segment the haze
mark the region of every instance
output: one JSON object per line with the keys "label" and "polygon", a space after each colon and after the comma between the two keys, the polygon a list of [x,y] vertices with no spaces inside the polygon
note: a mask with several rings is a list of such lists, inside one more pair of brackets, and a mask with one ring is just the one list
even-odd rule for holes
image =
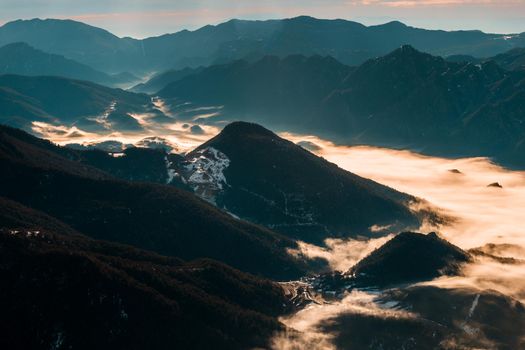
{"label": "haze", "polygon": [[232,18],[251,19],[262,19],[292,17],[300,15],[307,15],[324,18],[341,18],[361,22],[368,25],[385,23],[394,20],[400,20],[410,25],[424,28],[452,30],[465,29],[479,29],[487,32],[502,33],[515,33],[525,31],[525,2],[518,0],[409,0],[332,0],[326,1],[314,0],[302,1],[294,0],[280,1],[268,0],[239,2],[231,0],[209,1],[180,1],[156,0],[152,1],[138,0],[129,1],[117,0],[104,1],[100,0],[89,1],[83,0],[73,2],[65,0],[1,0],[0,23],[22,18],[27,19],[36,17],[45,18],[67,18],[84,22],[104,28],[120,36],[130,36],[139,38],[160,35],[185,29],[194,29],[209,24],[216,24]]}

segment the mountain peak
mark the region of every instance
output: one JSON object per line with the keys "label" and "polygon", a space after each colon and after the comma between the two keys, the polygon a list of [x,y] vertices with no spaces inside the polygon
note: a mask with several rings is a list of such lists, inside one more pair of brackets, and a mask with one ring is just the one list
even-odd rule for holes
{"label": "mountain peak", "polygon": [[395,20],[386,23],[381,26],[386,27],[393,28],[391,27],[398,28],[406,28],[409,26],[399,21]]}
{"label": "mountain peak", "polygon": [[406,282],[410,281],[431,279],[443,275],[458,273],[461,264],[470,261],[470,255],[466,252],[446,241],[433,232],[426,234],[411,232],[402,232],[363,259],[350,269],[349,274],[361,281],[369,284],[382,285]]}
{"label": "mountain peak", "polygon": [[302,16],[298,16],[290,18],[289,19],[289,20],[299,22],[311,22],[320,20],[314,17],[305,15],[300,15]]}
{"label": "mountain peak", "polygon": [[419,55],[418,54],[422,55],[426,55],[426,54],[420,51],[419,51],[412,46],[407,44],[403,45],[394,51],[393,50],[393,54],[415,55]]}
{"label": "mountain peak", "polygon": [[240,136],[251,135],[272,136],[277,136],[273,132],[269,130],[258,124],[249,122],[240,121],[236,121],[229,124],[223,129],[219,135],[228,136]]}
{"label": "mountain peak", "polygon": [[276,134],[260,125],[255,123],[240,121],[235,121],[225,126],[220,133],[197,148],[191,153],[195,153],[210,147],[219,149],[221,151],[225,151],[226,149],[233,150],[245,147],[251,147],[255,139],[259,146],[267,145],[270,141],[281,140]]}
{"label": "mountain peak", "polygon": [[405,44],[396,49],[385,56],[379,57],[370,62],[380,63],[395,64],[404,63],[410,66],[415,62],[435,62],[439,61],[444,62],[442,58],[437,56],[433,56],[425,52],[420,51],[411,45]]}

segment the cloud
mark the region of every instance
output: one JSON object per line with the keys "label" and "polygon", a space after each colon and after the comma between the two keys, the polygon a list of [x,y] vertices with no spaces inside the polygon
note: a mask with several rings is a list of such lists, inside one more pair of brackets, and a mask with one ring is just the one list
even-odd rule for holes
{"label": "cloud", "polygon": [[322,328],[323,323],[342,315],[349,314],[367,315],[386,319],[390,318],[401,319],[412,319],[416,316],[408,311],[389,308],[388,306],[377,302],[377,294],[368,292],[354,290],[343,297],[340,301],[323,304],[312,304],[288,317],[281,317],[279,320],[289,327],[300,332],[300,334],[295,334],[291,332],[277,333],[272,340],[271,349],[278,350],[309,349],[316,350],[335,350],[336,347],[333,342],[335,334],[326,332]]}
{"label": "cloud", "polygon": [[388,235],[383,237],[372,239],[338,239],[332,238],[325,240],[325,247],[322,247],[299,241],[297,249],[290,249],[289,253],[296,256],[305,256],[311,258],[320,258],[326,260],[332,270],[343,272],[347,270],[360,260],[385,243],[393,237],[393,235]]}

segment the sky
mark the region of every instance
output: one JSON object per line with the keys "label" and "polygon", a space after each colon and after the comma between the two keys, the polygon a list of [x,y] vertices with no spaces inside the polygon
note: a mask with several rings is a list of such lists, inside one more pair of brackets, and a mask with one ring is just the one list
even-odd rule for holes
{"label": "sky", "polygon": [[320,18],[339,18],[357,21],[367,25],[380,24],[395,20],[399,20],[409,25],[422,28],[452,30],[465,29],[476,29],[494,33],[514,33],[525,32],[525,0],[301,0],[260,0],[256,1],[212,0],[0,0],[0,24],[17,19],[44,18],[68,18],[80,21],[106,29],[119,36],[128,36],[141,38],[175,32],[184,29],[196,29],[207,24],[217,24],[232,18],[249,19],[262,19],[285,18],[301,15],[308,15]]}

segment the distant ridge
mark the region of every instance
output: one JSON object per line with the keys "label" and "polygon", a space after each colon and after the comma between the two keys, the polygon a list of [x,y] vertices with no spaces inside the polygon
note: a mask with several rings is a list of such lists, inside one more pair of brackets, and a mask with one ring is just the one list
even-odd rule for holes
{"label": "distant ridge", "polygon": [[121,76],[120,77],[114,76],[95,70],[90,67],[59,55],[49,54],[34,48],[25,43],[20,42],[6,45],[0,48],[0,74],[13,74],[33,76],[59,76],[69,78],[89,81],[110,86],[121,84],[137,78]]}
{"label": "distant ridge", "polygon": [[358,65],[371,58],[383,55],[403,44],[409,44],[422,51],[445,56],[464,54],[480,57],[490,57],[514,47],[525,46],[524,34],[514,35],[488,34],[478,31],[448,31],[417,29],[395,21],[380,25],[368,26],[346,20],[327,20],[304,16],[286,19],[257,21],[245,20],[231,20],[214,26],[208,25],[193,31],[184,30],[179,32],[139,40],[131,38],[120,38],[102,29],[69,20],[45,19],[19,20],[7,23],[0,28],[0,46],[15,42],[24,42],[45,52],[62,55],[107,73],[117,73],[128,71],[137,74],[148,72],[224,63],[256,55],[275,55],[283,57],[291,54],[316,55],[330,55],[345,64]]}
{"label": "distant ridge", "polygon": [[[421,51],[409,45],[404,45],[385,55],[371,59],[357,67],[351,68],[330,57],[289,56],[281,59],[274,56],[267,56],[254,62],[238,61],[228,64],[212,66],[170,84],[160,91],[159,95],[168,101],[191,101],[204,106],[223,106],[220,115],[207,119],[207,123],[224,119],[256,121],[277,129],[317,135],[345,144],[364,144],[413,149],[427,154],[456,157],[479,156],[491,157],[505,166],[525,167],[523,135],[525,131],[523,97],[525,93],[525,70],[519,69],[522,51],[516,50],[490,59],[473,62],[460,58],[455,63]],[[502,67],[497,62],[508,62],[508,66]]]}

